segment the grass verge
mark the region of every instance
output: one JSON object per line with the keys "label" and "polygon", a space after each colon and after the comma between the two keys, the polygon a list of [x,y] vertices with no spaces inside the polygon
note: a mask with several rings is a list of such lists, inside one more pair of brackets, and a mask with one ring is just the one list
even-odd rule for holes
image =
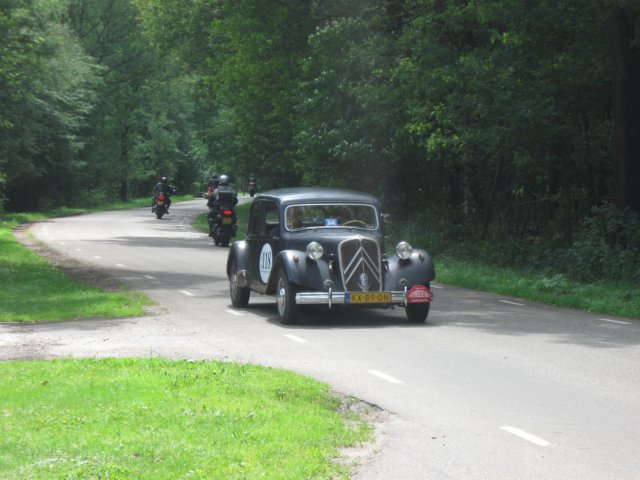
{"label": "grass verge", "polygon": [[472,261],[460,260],[443,254],[436,259],[437,280],[447,284],[497,293],[552,305],[577,309],[611,315],[640,319],[640,289],[635,285],[608,282],[590,283],[575,282],[561,274],[546,274],[519,269],[494,266]]}
{"label": "grass verge", "polygon": [[144,294],[132,291],[112,292],[105,292],[97,288],[76,282],[59,269],[50,265],[46,260],[20,244],[13,235],[12,230],[20,223],[41,219],[46,216],[38,214],[0,215],[0,281],[3,287],[0,291],[0,322],[22,322],[61,321],[80,318],[103,317],[124,317],[144,314],[144,306],[153,303]]}
{"label": "grass verge", "polygon": [[[145,294],[132,291],[108,292],[74,281],[58,268],[52,266],[44,259],[21,245],[13,236],[12,231],[18,224],[58,216],[67,216],[99,211],[128,209],[149,206],[151,200],[144,198],[125,203],[110,204],[89,209],[67,208],[60,208],[44,214],[0,214],[0,281],[3,287],[0,291],[0,322],[27,322],[60,321],[84,318],[107,317],[126,317],[143,315],[145,306],[153,303]],[[192,196],[175,197],[174,202],[193,199]]]}
{"label": "grass verge", "polygon": [[64,359],[55,361],[0,362],[0,423],[3,432],[0,438],[0,477],[7,480],[28,478],[33,480],[57,478],[153,479],[166,478],[199,479],[325,479],[348,478],[351,466],[335,462],[340,447],[356,445],[372,438],[371,428],[353,411],[341,408],[341,400],[330,394],[327,385],[291,372],[246,365],[208,361],[172,361],[157,359],[125,359],[79,360]]}

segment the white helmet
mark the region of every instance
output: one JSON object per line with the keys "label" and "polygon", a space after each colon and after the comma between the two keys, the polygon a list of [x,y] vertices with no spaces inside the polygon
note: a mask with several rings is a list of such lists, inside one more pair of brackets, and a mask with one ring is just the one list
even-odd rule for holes
{"label": "white helmet", "polygon": [[229,178],[227,175],[223,174],[224,175],[220,175],[219,180],[220,184],[225,186],[229,184]]}

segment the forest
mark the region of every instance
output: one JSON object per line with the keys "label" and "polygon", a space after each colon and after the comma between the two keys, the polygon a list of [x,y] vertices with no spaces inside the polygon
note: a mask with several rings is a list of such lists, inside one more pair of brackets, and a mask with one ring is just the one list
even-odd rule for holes
{"label": "forest", "polygon": [[542,248],[582,272],[640,282],[640,1],[629,0],[182,0],[0,0],[0,212],[38,211],[60,206],[91,205],[149,195],[159,176],[166,176],[183,193],[198,193],[211,174],[227,173],[241,190],[251,174],[258,178],[260,189],[302,185],[350,187],[376,194],[396,218],[439,230],[441,249],[459,240],[526,245],[508,256],[528,258],[533,248]]}

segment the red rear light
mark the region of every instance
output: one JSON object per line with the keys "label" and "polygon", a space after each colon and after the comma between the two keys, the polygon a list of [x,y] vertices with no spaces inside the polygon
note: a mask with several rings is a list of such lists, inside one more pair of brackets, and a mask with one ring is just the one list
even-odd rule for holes
{"label": "red rear light", "polygon": [[233,211],[231,210],[224,210],[223,213],[224,216],[229,216],[233,215]]}
{"label": "red rear light", "polygon": [[159,195],[158,199],[161,201],[164,201],[165,199],[165,195]]}

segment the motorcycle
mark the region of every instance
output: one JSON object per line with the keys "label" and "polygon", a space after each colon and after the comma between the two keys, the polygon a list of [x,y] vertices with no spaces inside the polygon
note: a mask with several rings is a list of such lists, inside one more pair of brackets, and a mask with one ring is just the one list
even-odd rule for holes
{"label": "motorcycle", "polygon": [[257,185],[255,181],[249,181],[248,186],[248,190],[250,197],[254,197],[255,193],[256,193]]}
{"label": "motorcycle", "polygon": [[170,203],[169,198],[171,194],[176,192],[174,188],[172,192],[164,193],[159,193],[155,195],[155,200],[154,204],[152,208],[152,212],[156,214],[157,219],[161,219],[164,215],[169,213],[169,205]]}
{"label": "motorcycle", "polygon": [[213,239],[216,246],[221,245],[228,248],[231,238],[236,236],[237,226],[237,217],[233,207],[223,205],[216,211],[212,210],[209,215],[208,221],[209,223],[209,234]]}

